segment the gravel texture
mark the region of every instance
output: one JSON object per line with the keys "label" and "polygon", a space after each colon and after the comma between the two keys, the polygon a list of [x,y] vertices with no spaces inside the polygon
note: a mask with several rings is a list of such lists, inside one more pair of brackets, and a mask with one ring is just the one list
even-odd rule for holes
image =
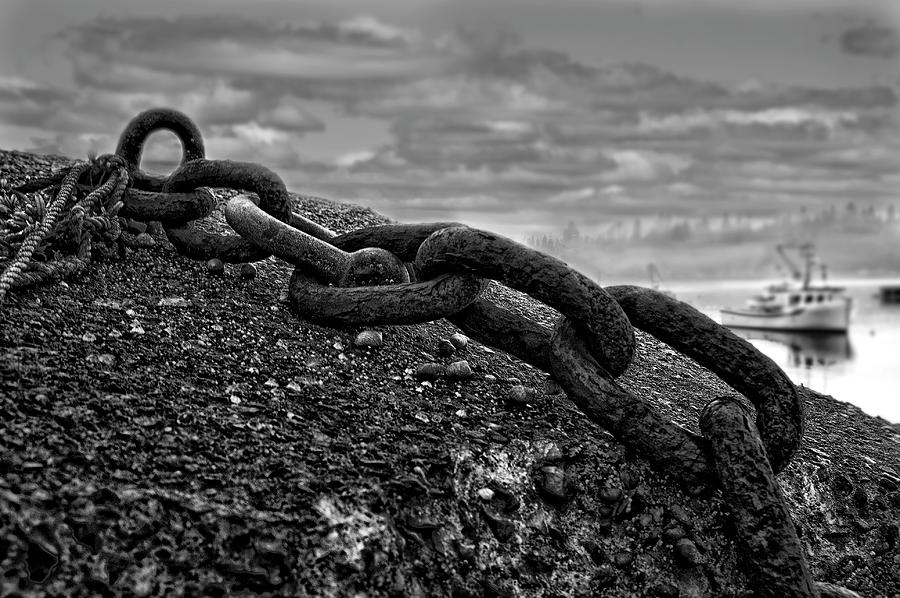
{"label": "gravel texture", "polygon": [[[355,343],[362,328],[335,330],[301,321],[281,298],[292,270],[274,258],[259,263],[252,278],[230,264],[217,276],[203,264],[178,256],[159,234],[155,247],[97,258],[84,276],[66,283],[14,292],[0,311],[0,596],[561,596],[660,597],[751,596],[722,499],[689,496],[664,472],[657,472],[590,421],[538,370],[472,341],[443,343],[459,331],[446,322],[377,328],[382,344]],[[900,596],[900,430],[849,405],[807,390],[808,431],[798,455],[779,478],[817,580],[845,586],[867,597]],[[713,397],[731,392],[722,382],[666,346],[639,333],[636,359],[620,381],[667,416],[696,432],[700,410]],[[297,195],[295,210],[339,233],[388,220],[366,208]],[[68,163],[68,159],[0,151],[0,177],[17,183]],[[548,325],[553,311],[495,284],[489,296]],[[425,362],[447,366],[463,360],[472,372],[464,377],[415,375]],[[204,226],[222,226],[221,213]]]}

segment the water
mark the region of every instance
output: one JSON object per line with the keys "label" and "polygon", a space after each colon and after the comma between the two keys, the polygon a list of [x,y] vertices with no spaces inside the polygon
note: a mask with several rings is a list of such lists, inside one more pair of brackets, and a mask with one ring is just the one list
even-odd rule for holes
{"label": "water", "polygon": [[[847,294],[853,298],[851,326],[847,335],[785,333],[735,330],[776,362],[795,383],[801,383],[813,389],[858,406],[866,413],[882,417],[892,422],[900,421],[900,370],[900,305],[882,305],[878,296],[879,285],[898,284],[896,280],[865,279],[861,280],[835,280],[828,283],[847,287]],[[748,297],[762,290],[770,281],[729,281],[725,282],[688,283],[668,285],[679,299],[692,305],[719,322],[719,308],[742,306]]]}

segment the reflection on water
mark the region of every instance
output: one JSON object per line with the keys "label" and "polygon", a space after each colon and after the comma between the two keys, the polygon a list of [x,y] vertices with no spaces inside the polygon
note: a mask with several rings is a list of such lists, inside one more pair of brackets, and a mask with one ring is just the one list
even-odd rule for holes
{"label": "reflection on water", "polygon": [[817,333],[778,331],[742,328],[733,328],[732,331],[739,336],[748,340],[759,340],[775,342],[788,347],[788,361],[790,366],[800,368],[826,367],[853,360],[853,351],[849,336],[844,333],[835,333],[823,332]]}
{"label": "reflection on water", "polygon": [[[794,382],[858,406],[871,415],[878,415],[892,422],[900,422],[900,403],[896,391],[900,386],[900,304],[885,304],[880,301],[879,286],[889,283],[900,287],[898,280],[835,280],[834,284],[847,287],[847,293],[853,298],[853,308],[848,335],[807,334],[766,330],[734,330],[776,362]],[[671,285],[679,298],[695,307],[718,322],[721,308],[740,304],[766,285],[766,281],[703,281]]]}

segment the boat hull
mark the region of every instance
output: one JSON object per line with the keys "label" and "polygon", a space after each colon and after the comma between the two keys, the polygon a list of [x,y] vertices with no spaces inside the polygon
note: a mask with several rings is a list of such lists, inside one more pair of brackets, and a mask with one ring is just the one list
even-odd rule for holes
{"label": "boat hull", "polygon": [[763,330],[777,330],[835,332],[846,332],[849,326],[850,314],[850,304],[800,307],[768,313],[754,310],[726,309],[721,310],[722,325],[734,328],[751,328]]}

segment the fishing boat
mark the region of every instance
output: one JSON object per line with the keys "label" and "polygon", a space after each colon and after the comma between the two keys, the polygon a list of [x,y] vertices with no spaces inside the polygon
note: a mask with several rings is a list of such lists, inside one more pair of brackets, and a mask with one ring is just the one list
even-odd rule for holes
{"label": "fishing boat", "polygon": [[[749,299],[743,308],[721,309],[722,324],[732,328],[750,328],[764,330],[784,330],[846,333],[850,323],[851,301],[844,288],[826,284],[826,268],[821,264],[821,284],[813,284],[811,280],[813,270],[817,262],[813,245],[808,243],[800,245],[778,245],[777,251],[792,273],[793,280],[767,287],[764,292]],[[788,248],[799,250],[804,262],[803,269],[797,267],[786,252]]]}

